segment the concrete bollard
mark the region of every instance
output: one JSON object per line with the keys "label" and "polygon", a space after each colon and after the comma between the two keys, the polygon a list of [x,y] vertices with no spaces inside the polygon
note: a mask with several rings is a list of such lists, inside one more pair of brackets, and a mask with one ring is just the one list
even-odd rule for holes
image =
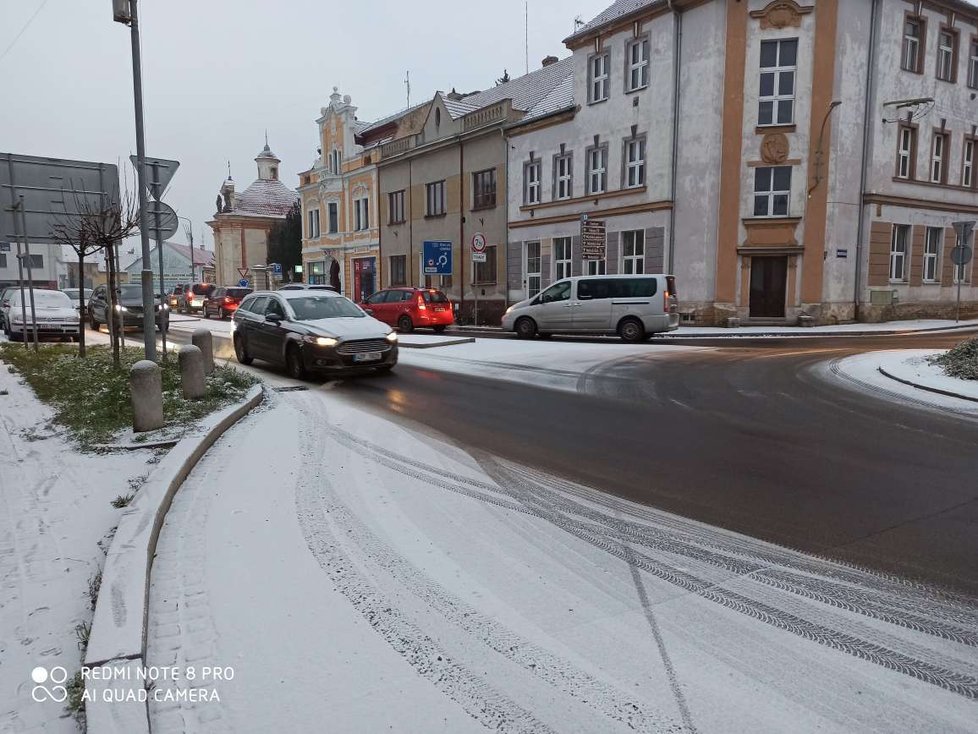
{"label": "concrete bollard", "polygon": [[156,363],[148,360],[142,360],[135,363],[130,369],[130,386],[133,411],[133,428],[135,432],[145,432],[159,429],[164,426],[161,369]]}
{"label": "concrete bollard", "polygon": [[209,375],[214,371],[213,340],[213,336],[211,332],[205,329],[195,329],[192,334],[192,344],[201,350],[203,357],[204,372]]}
{"label": "concrete bollard", "polygon": [[180,368],[183,397],[189,400],[201,399],[204,395],[206,387],[202,352],[197,346],[185,345],[179,351],[178,359]]}

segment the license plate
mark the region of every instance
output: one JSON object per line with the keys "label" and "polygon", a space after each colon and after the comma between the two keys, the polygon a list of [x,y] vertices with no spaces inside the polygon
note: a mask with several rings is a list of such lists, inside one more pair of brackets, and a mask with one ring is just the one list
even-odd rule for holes
{"label": "license plate", "polygon": [[361,353],[353,355],[353,361],[357,362],[379,361],[382,357],[382,353],[378,352],[369,352],[365,353]]}
{"label": "license plate", "polygon": [[434,310],[436,312],[441,312],[445,310],[444,307],[434,307],[433,311]]}

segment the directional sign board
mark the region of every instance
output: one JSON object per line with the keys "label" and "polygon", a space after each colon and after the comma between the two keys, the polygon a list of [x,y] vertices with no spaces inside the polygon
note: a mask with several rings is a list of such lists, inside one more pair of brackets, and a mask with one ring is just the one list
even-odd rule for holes
{"label": "directional sign board", "polygon": [[581,217],[581,243],[583,260],[603,260],[606,256],[606,224],[604,220],[591,219],[584,213]]}
{"label": "directional sign board", "polygon": [[[103,163],[38,157],[0,152],[0,241],[17,242],[20,238],[22,221],[26,226],[26,234],[28,242],[42,244],[55,244],[57,228],[76,229],[80,216],[100,212],[119,202],[119,179],[117,166]],[[22,196],[24,204],[24,216],[23,220],[18,206]]]}
{"label": "directional sign board", "polygon": [[[179,166],[178,161],[164,159],[144,158],[144,182],[150,196],[158,201],[162,198],[163,193]],[[134,168],[138,168],[137,156],[131,154],[130,159]]]}
{"label": "directional sign board", "polygon": [[[147,201],[147,226],[150,236],[157,241],[166,241],[176,233],[179,225],[179,221],[176,212],[167,204],[157,201]],[[157,214],[160,216],[157,224]]]}
{"label": "directional sign board", "polygon": [[453,271],[452,246],[452,241],[423,241],[423,274],[428,275],[451,275]]}

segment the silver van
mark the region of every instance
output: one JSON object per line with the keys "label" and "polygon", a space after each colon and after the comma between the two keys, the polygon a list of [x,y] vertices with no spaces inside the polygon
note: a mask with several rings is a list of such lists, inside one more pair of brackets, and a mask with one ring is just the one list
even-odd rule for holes
{"label": "silver van", "polygon": [[658,332],[671,331],[679,327],[678,301],[674,276],[662,274],[579,276],[560,280],[532,298],[517,303],[509,307],[502,318],[502,329],[513,331],[521,338],[531,338],[536,335],[565,334],[617,334],[624,341],[639,342]]}

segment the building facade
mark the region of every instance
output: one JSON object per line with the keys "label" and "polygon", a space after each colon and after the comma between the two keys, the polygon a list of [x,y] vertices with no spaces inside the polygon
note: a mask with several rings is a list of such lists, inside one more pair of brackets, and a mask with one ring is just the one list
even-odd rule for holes
{"label": "building facade", "polygon": [[[511,195],[507,173],[507,144],[505,127],[526,117],[530,110],[542,103],[570,75],[570,60],[547,59],[545,67],[482,92],[464,95],[437,93],[427,108],[423,124],[417,132],[383,144],[380,159],[380,198],[383,218],[381,236],[385,267],[384,285],[430,285],[441,289],[458,305],[457,318],[464,323],[498,323],[506,306],[510,287],[506,265],[507,203]],[[451,242],[451,274],[425,275],[424,242]],[[472,252],[473,240],[485,244],[484,261]]]}
{"label": "building facade", "polygon": [[[676,274],[685,321],[692,323],[724,323],[730,318],[791,323],[804,316],[818,322],[946,315],[953,306],[952,222],[977,218],[978,190],[973,172],[978,79],[978,9],[957,0],[914,3],[903,0],[709,1],[620,0],[565,41],[573,53],[573,86],[509,128],[509,266],[510,300],[529,296],[556,278],[588,272],[623,273],[666,269]],[[604,257],[595,259],[581,247],[581,215],[606,227]],[[969,267],[963,272],[965,310],[978,310]]]}
{"label": "building facade", "polygon": [[[178,284],[204,282],[203,277],[205,270],[214,268],[214,253],[202,248],[192,248],[187,245],[163,242],[163,276],[164,290],[168,291]],[[159,249],[155,244],[151,250],[149,260],[154,279],[154,290],[159,288]],[[143,268],[141,256],[123,269],[128,274],[129,282],[139,282]]]}
{"label": "building facade", "polygon": [[298,195],[279,180],[280,159],[272,152],[267,143],[255,159],[258,169],[258,178],[244,191],[238,194],[233,180],[229,175],[222,185],[216,203],[216,212],[213,219],[207,223],[213,231],[214,247],[214,276],[218,285],[233,285],[244,279],[253,282],[256,275],[265,276],[268,260],[268,238],[273,226],[282,221],[298,199]]}

